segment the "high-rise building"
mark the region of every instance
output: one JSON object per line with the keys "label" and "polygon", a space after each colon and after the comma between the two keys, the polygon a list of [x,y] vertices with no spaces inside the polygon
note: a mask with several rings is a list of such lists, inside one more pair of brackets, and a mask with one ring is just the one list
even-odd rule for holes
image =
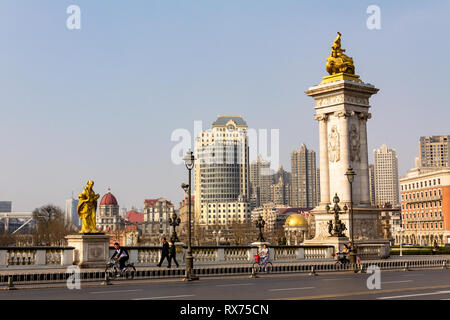
{"label": "high-rise building", "polygon": [[289,205],[290,201],[291,191],[291,187],[289,183],[285,180],[285,176],[281,175],[280,175],[277,183],[270,186],[271,196],[271,202],[276,205]]}
{"label": "high-rise building", "polygon": [[382,207],[388,203],[394,206],[399,206],[399,190],[398,167],[398,160],[395,149],[388,149],[384,143],[380,148],[374,150],[374,165],[375,205]]}
{"label": "high-rise building", "polygon": [[318,205],[317,190],[316,156],[314,150],[308,150],[305,144],[301,145],[300,149],[291,153],[291,166],[292,170],[291,175],[291,207],[313,208]]}
{"label": "high-rise building", "polygon": [[195,142],[195,149],[194,154],[196,158],[195,167],[195,216],[200,225],[206,226],[217,225],[228,225],[235,221],[243,222],[250,218],[250,204],[249,153],[247,130],[247,125],[241,116],[218,116],[211,129],[201,131]]}
{"label": "high-rise building", "polygon": [[370,201],[371,205],[375,205],[375,179],[374,170],[374,166],[375,165],[371,164],[369,166],[369,191]]}
{"label": "high-rise building", "polygon": [[275,183],[280,180],[278,179],[281,177],[284,179],[282,180],[289,184],[291,184],[291,173],[285,170],[284,169],[282,165],[280,165],[278,171],[273,174],[273,183]]}
{"label": "high-rise building", "polygon": [[0,201],[0,212],[12,212],[12,202],[10,201]]}
{"label": "high-rise building", "polygon": [[425,136],[420,138],[419,145],[419,159],[421,167],[433,167],[435,168],[450,167],[450,135],[443,135],[439,136]]}
{"label": "high-rise building", "polygon": [[73,197],[67,200],[66,199],[65,216],[65,220],[66,224],[71,224],[76,227],[79,228],[81,225],[81,220],[78,215],[77,210],[78,203],[79,201],[78,199],[74,199]]}
{"label": "high-rise building", "polygon": [[436,169],[428,168],[415,168],[408,171],[407,176],[400,178],[401,194],[401,219],[404,232],[399,233],[394,231],[395,243],[405,243],[432,246],[436,240],[437,245],[446,245],[450,244],[450,168],[440,168]]}
{"label": "high-rise building", "polygon": [[273,179],[273,175],[270,169],[270,162],[263,160],[258,154],[257,160],[253,161],[250,165],[250,182],[251,192],[256,198],[256,206],[258,207],[262,205],[271,201],[271,186],[274,182]]}

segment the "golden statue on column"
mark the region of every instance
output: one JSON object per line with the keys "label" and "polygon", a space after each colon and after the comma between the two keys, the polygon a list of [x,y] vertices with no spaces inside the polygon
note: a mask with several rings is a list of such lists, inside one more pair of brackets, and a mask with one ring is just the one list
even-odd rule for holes
{"label": "golden statue on column", "polygon": [[341,48],[341,33],[338,31],[338,35],[334,42],[332,46],[332,50],[331,55],[327,58],[326,71],[331,75],[339,73],[355,74],[355,69],[354,64],[352,58],[344,54],[345,50]]}
{"label": "golden statue on column", "polygon": [[96,217],[97,201],[101,195],[95,193],[93,189],[94,182],[92,180],[88,180],[86,185],[82,193],[78,194],[79,202],[77,208],[77,212],[80,219],[82,219],[82,227],[79,233],[98,233],[96,226]]}
{"label": "golden statue on column", "polygon": [[325,77],[321,84],[343,80],[350,80],[358,82],[362,82],[359,78],[359,76],[355,74],[355,68],[353,58],[348,56],[343,52],[347,51],[341,47],[341,34],[339,31],[338,35],[335,39],[331,48],[332,50],[330,56],[326,60],[326,70],[330,75]]}

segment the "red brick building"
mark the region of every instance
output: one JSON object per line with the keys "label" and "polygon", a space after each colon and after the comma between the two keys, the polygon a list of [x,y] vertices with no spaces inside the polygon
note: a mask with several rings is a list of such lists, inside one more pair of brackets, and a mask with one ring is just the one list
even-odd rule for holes
{"label": "red brick building", "polygon": [[[400,179],[401,203],[401,215],[403,231],[403,243],[422,245],[433,245],[435,240],[439,245],[450,244],[450,168],[439,169],[425,168],[415,168],[407,172],[406,176]],[[401,234],[393,230],[396,239],[396,243],[399,243]]]}

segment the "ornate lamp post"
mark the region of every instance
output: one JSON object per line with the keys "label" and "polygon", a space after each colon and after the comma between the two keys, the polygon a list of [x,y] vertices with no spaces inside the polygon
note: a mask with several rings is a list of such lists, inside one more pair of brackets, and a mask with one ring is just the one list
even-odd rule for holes
{"label": "ornate lamp post", "polygon": [[256,222],[256,227],[259,228],[259,232],[258,241],[261,242],[265,242],[264,235],[263,237],[262,229],[263,229],[265,225],[265,221],[263,219],[261,215],[259,215],[259,217],[257,221]]}
{"label": "ornate lamp post", "polygon": [[173,243],[179,242],[179,240],[176,231],[176,227],[180,225],[181,221],[181,220],[174,211],[171,218],[169,218],[169,225],[173,227],[173,233],[172,231],[171,241],[175,242]]}
{"label": "ornate lamp post", "polygon": [[345,174],[350,184],[350,218],[351,228],[350,232],[351,240],[351,246],[352,246],[350,254],[350,263],[355,265],[356,261],[356,252],[354,244],[354,225],[353,220],[354,222],[353,211],[353,199],[352,184],[354,180],[354,178],[356,174],[350,166]]}
{"label": "ornate lamp post", "polygon": [[186,273],[185,280],[187,281],[198,280],[198,277],[193,275],[193,260],[191,244],[191,186],[192,188],[191,181],[191,171],[194,166],[195,158],[193,153],[190,149],[185,156],[184,159],[186,167],[189,173],[188,176],[188,185],[183,183],[182,186],[183,190],[188,192],[188,244],[186,260]]}
{"label": "ornate lamp post", "polygon": [[[345,236],[343,232],[346,230],[345,224],[339,219],[339,213],[341,209],[339,205],[340,200],[336,193],[333,199],[334,205],[332,209],[333,211],[334,213],[334,225],[333,227],[333,222],[331,219],[329,222],[329,232],[331,236],[338,237],[343,237]],[[328,204],[326,207],[328,213],[331,209]],[[348,210],[347,209],[346,206],[343,207],[344,211]]]}

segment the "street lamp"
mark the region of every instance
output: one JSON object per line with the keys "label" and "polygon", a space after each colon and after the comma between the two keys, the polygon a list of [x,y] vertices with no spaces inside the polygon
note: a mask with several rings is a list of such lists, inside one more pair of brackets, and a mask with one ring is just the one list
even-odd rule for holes
{"label": "street lamp", "polygon": [[[345,225],[339,218],[339,213],[341,209],[339,205],[340,200],[336,193],[333,199],[334,205],[332,209],[327,203],[326,209],[327,213],[331,210],[334,212],[334,226],[332,220],[330,220],[328,224],[329,230],[329,234],[334,237],[344,237],[344,233],[343,233],[346,229]],[[346,211],[348,207],[344,206],[344,211]]]}
{"label": "street lamp", "polygon": [[193,153],[190,149],[183,159],[187,168],[189,173],[188,176],[188,183],[187,185],[183,183],[181,187],[185,192],[188,191],[188,244],[186,260],[186,272],[185,281],[199,280],[197,279],[199,278],[193,275],[193,260],[191,244],[191,186],[192,188],[191,179],[191,171],[194,166],[195,158]]}
{"label": "street lamp", "polygon": [[354,221],[353,212],[353,198],[352,185],[354,181],[354,178],[356,174],[350,166],[345,174],[350,184],[350,215],[351,231],[350,229],[351,242],[350,263],[355,265],[356,261],[356,255],[354,243],[354,226],[353,219]]}

